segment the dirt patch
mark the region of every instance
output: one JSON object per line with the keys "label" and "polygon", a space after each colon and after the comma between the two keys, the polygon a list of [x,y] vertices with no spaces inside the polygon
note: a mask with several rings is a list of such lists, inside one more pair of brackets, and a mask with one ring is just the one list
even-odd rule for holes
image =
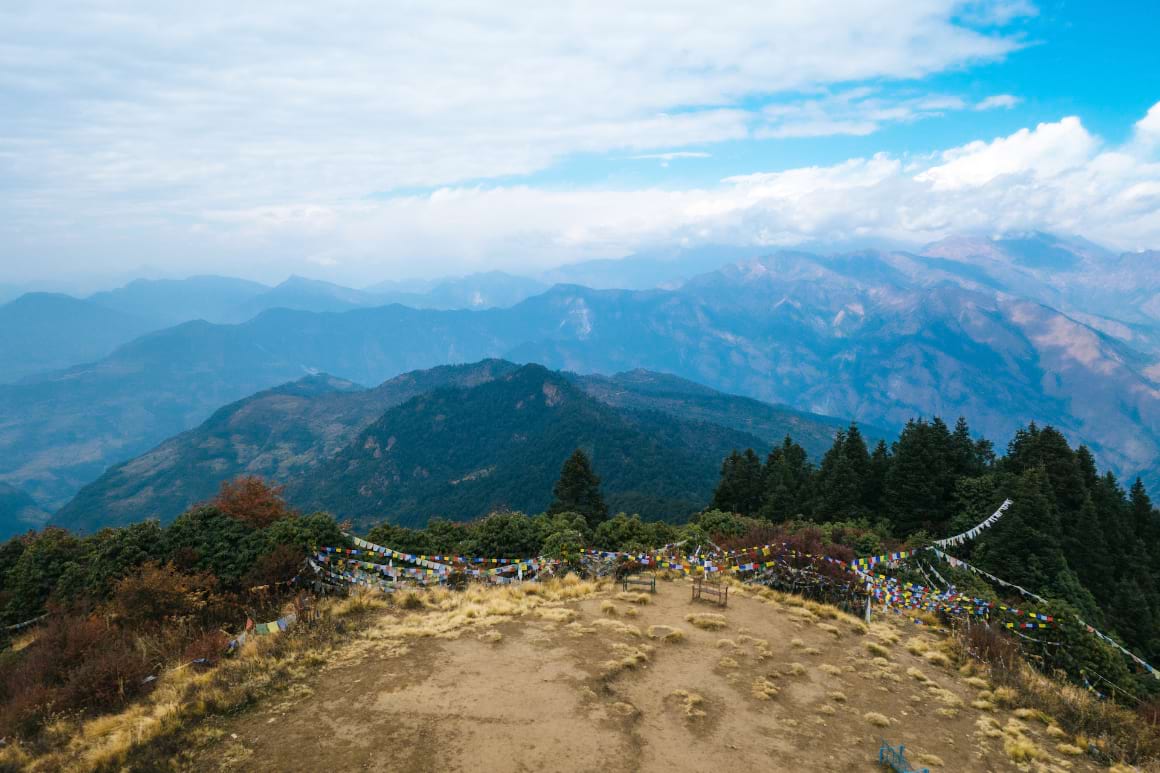
{"label": "dirt patch", "polygon": [[[686,584],[662,582],[630,626],[613,624],[606,614],[612,590],[559,606],[572,613],[531,614],[488,627],[499,639],[469,627],[461,636],[400,641],[389,636],[360,638],[296,700],[256,708],[215,728],[223,742],[197,751],[193,769],[267,771],[363,770],[368,771],[623,771],[782,770],[871,771],[881,737],[907,745],[913,757],[924,755],[956,771],[1016,770],[1000,736],[981,734],[976,723],[984,714],[1006,724],[1010,712],[982,712],[970,707],[978,688],[924,660],[927,649],[892,644],[884,627],[867,636],[849,621],[819,622],[756,596],[738,596],[720,611],[726,625],[712,631],[686,623],[686,615],[702,611],[691,605]],[[1059,743],[1033,722],[1020,735],[1052,755]],[[1087,758],[1067,756],[1072,771],[1096,770]],[[684,632],[680,643],[665,643],[658,634],[677,628]],[[928,682],[908,676],[909,669],[923,669]],[[892,619],[883,624],[912,635]],[[1062,752],[1044,764],[1065,763]],[[881,644],[885,651],[865,647],[866,640]],[[933,647],[939,634],[928,632]]]}

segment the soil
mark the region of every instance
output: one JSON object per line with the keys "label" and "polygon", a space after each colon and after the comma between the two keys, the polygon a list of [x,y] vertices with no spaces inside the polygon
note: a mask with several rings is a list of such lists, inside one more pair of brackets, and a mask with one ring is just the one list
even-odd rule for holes
{"label": "soil", "polygon": [[[893,645],[836,620],[837,637],[791,608],[732,593],[726,609],[691,601],[687,583],[663,581],[647,605],[627,604],[610,592],[562,606],[579,613],[574,623],[553,622],[531,615],[485,629],[467,626],[456,638],[392,639],[358,638],[313,681],[230,720],[219,720],[219,741],[196,751],[193,769],[264,771],[591,771],[595,773],[736,770],[874,771],[881,739],[904,744],[913,767],[955,771],[1096,770],[1087,758],[1064,758],[1040,721],[1024,720],[1026,736],[1051,756],[1020,769],[1004,752],[1004,738],[983,736],[976,723],[989,716],[1004,727],[1013,716],[1009,711],[972,708],[978,690],[965,684],[957,671],[940,668],[907,651],[905,642],[916,635],[936,644],[941,634],[895,618],[888,622],[901,639]],[[612,619],[646,631],[650,625],[668,625],[684,631],[684,641],[666,642],[615,631],[594,621]],[[693,612],[722,613],[727,626],[718,632],[698,629],[684,619]],[[938,694],[906,672],[915,667],[951,694]],[[875,662],[865,643],[873,641],[888,647],[889,657]],[[643,649],[646,659],[632,667],[609,668]],[[775,685],[778,694],[760,698],[754,683]],[[601,612],[601,601],[614,600],[619,612],[614,618]],[[962,702],[953,718],[936,713],[958,698]],[[877,727],[865,717],[870,711],[888,718],[889,726]],[[496,643],[479,637],[490,630],[503,635]],[[936,755],[944,764],[932,764],[923,754]]]}

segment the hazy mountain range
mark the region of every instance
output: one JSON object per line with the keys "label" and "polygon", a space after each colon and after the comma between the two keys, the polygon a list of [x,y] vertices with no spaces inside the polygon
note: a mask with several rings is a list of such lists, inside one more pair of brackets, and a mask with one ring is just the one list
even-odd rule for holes
{"label": "hazy mountain range", "polygon": [[[470,519],[501,505],[531,510],[544,509],[562,460],[577,447],[587,447],[605,478],[612,505],[657,517],[684,515],[707,503],[722,456],[735,447],[768,447],[790,433],[818,457],[828,446],[841,422],[718,392],[672,376],[637,370],[611,377],[564,374],[500,360],[486,360],[472,365],[446,366],[404,374],[368,390],[329,376],[310,376],[222,407],[197,428],[177,435],[139,457],[109,469],[58,512],[52,522],[83,530],[155,517],[167,520],[215,494],[221,481],[252,473],[289,486],[290,501],[307,508],[321,508],[370,521],[376,511],[409,523],[421,523],[431,514]],[[863,430],[871,439],[883,434],[869,426]]]}
{"label": "hazy mountain range", "polygon": [[[1,361],[25,381],[0,387],[0,479],[28,491],[47,509],[56,509],[105,470],[201,423],[222,405],[313,373],[370,386],[411,370],[497,357],[583,373],[613,373],[641,368],[681,376],[722,391],[893,429],[913,415],[968,416],[973,428],[1004,444],[1014,429],[1031,420],[1055,424],[1076,441],[1089,443],[1105,465],[1127,476],[1142,472],[1153,486],[1160,481],[1160,271],[1157,253],[1112,254],[1085,241],[1036,234],[996,239],[963,237],[928,246],[921,254],[877,251],[825,256],[783,251],[679,279],[713,261],[713,251],[625,259],[620,266],[627,286],[650,274],[670,288],[626,289],[557,285],[537,293],[539,282],[487,275],[520,301],[477,310],[372,305],[379,292],[432,293],[434,288],[409,286],[358,291],[300,279],[239,300],[248,284],[226,284],[231,290],[191,292],[184,314],[257,314],[241,323],[195,321],[156,330],[86,364],[29,376],[41,367],[15,347]],[[111,300],[85,300],[135,320],[158,317],[135,293],[163,285],[151,283]],[[571,269],[601,284],[614,283],[617,266],[602,260]],[[70,338],[67,329],[91,329],[63,312],[56,340]],[[21,342],[39,333],[11,328],[4,341]]]}

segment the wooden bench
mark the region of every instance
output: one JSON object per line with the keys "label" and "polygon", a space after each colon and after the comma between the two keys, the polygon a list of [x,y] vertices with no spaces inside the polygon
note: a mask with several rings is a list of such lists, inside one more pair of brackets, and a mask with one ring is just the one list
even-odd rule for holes
{"label": "wooden bench", "polygon": [[904,745],[899,745],[896,749],[883,739],[879,751],[879,764],[898,773],[930,773],[927,768],[920,769],[912,768],[906,758]]}
{"label": "wooden bench", "polygon": [[655,573],[651,572],[646,574],[641,573],[625,575],[622,581],[623,590],[628,591],[630,586],[647,587],[650,593],[656,593],[656,577]]}
{"label": "wooden bench", "polygon": [[728,594],[728,586],[718,580],[707,580],[702,577],[693,578],[692,601],[705,600],[722,607],[727,606]]}

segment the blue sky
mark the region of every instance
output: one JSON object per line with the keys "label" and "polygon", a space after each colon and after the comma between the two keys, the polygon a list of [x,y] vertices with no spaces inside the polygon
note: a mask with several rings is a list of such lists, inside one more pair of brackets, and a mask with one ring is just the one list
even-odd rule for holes
{"label": "blue sky", "polygon": [[725,243],[764,248],[806,243],[918,245],[951,233],[1040,229],[1079,234],[1124,250],[1160,246],[1160,54],[1160,8],[1149,2],[1100,3],[1053,0],[848,0],[828,4],[658,1],[541,4],[517,0],[473,9],[440,0],[411,7],[345,0],[326,10],[311,2],[235,4],[212,0],[178,10],[135,0],[94,5],[12,2],[0,7],[0,281],[124,275],[141,269],[174,276],[213,270],[273,281],[293,272],[354,283],[497,268],[528,272],[575,260],[699,243]]}

